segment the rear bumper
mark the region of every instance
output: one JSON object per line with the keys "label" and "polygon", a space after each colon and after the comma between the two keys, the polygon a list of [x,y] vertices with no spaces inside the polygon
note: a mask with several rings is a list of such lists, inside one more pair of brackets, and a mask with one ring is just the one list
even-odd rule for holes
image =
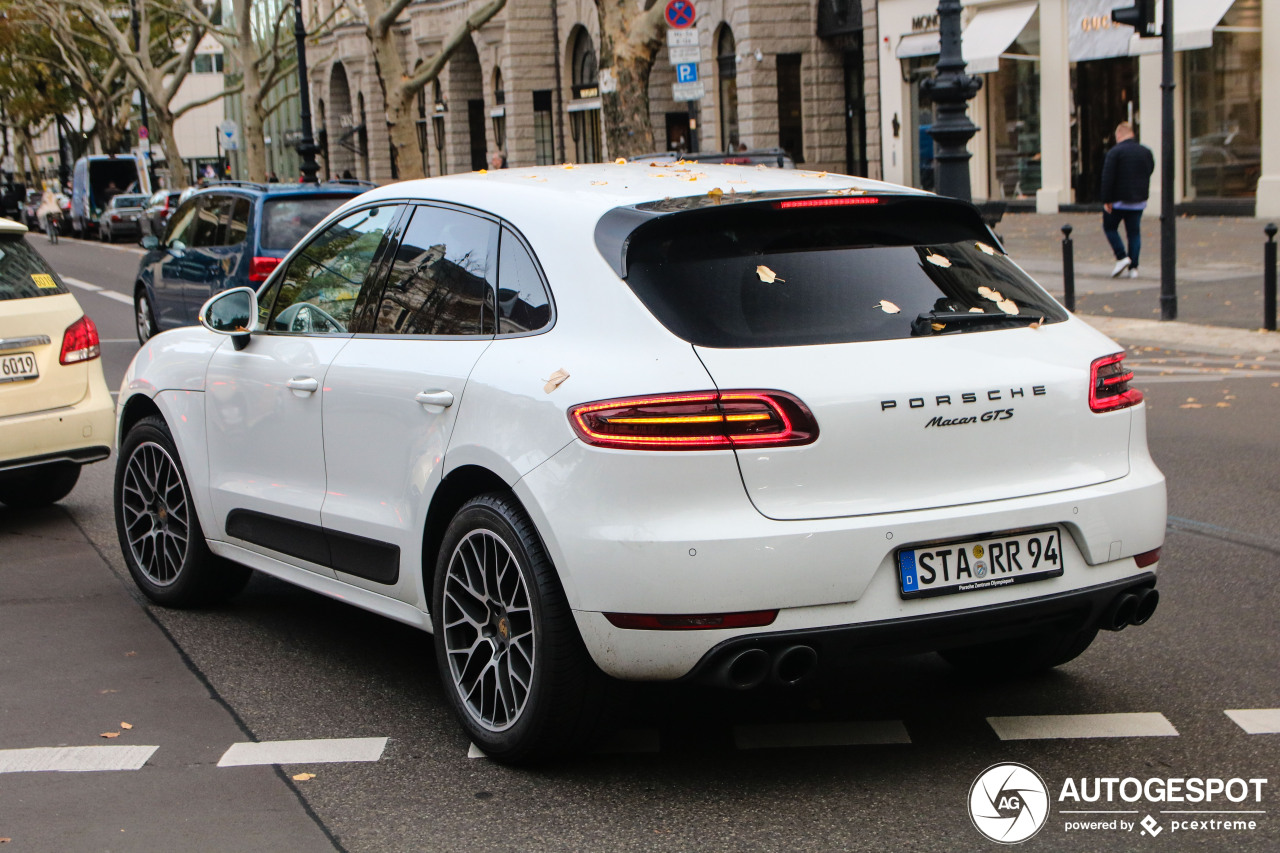
{"label": "rear bumper", "polygon": [[0,471],[58,462],[86,464],[107,458],[113,443],[114,420],[114,406],[100,368],[89,372],[88,394],[76,404],[42,412],[0,418]]}

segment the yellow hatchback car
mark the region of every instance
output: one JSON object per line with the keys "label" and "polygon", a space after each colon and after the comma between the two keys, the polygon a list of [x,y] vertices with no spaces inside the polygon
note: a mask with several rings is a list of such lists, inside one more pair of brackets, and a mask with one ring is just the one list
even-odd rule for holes
{"label": "yellow hatchback car", "polygon": [[59,278],[25,238],[26,226],[0,218],[0,502],[13,507],[42,506],[64,498],[76,484],[82,465],[106,459],[110,453],[114,422],[113,403],[103,373],[97,328]]}

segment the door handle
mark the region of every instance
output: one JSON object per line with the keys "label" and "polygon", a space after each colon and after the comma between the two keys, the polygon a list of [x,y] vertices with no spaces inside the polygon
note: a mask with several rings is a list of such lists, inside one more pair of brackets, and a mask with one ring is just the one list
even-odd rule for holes
{"label": "door handle", "polygon": [[452,405],[455,399],[453,394],[446,390],[437,390],[435,391],[423,391],[415,395],[415,400],[419,403],[425,406],[438,406],[442,408],[446,408]]}
{"label": "door handle", "polygon": [[286,382],[286,387],[295,392],[300,392],[303,394],[309,394],[319,390],[319,380],[309,377],[294,377]]}

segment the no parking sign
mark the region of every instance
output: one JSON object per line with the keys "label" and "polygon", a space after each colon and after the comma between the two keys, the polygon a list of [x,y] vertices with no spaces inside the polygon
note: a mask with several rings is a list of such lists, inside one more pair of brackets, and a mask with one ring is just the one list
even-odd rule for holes
{"label": "no parking sign", "polygon": [[677,29],[685,29],[693,26],[696,20],[696,11],[691,0],[669,0],[665,8],[664,16],[667,23],[670,27]]}

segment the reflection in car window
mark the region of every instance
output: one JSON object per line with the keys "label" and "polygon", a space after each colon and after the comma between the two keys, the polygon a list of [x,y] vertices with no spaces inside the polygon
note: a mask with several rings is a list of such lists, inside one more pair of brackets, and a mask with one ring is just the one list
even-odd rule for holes
{"label": "reflection in car window", "polygon": [[389,227],[398,213],[395,204],[357,211],[331,225],[307,245],[290,263],[281,280],[281,285],[266,329],[275,332],[333,334],[347,332],[355,300]]}
{"label": "reflection in car window", "polygon": [[234,202],[230,220],[227,225],[223,242],[228,246],[238,245],[244,241],[248,232],[249,220],[251,205],[249,200],[244,198],[237,198]]}
{"label": "reflection in car window", "polygon": [[292,197],[264,200],[260,241],[265,250],[290,251],[309,233],[312,228],[352,196],[348,195],[320,195],[310,194],[303,197]]}
{"label": "reflection in car window", "polygon": [[226,219],[233,199],[223,196],[204,196],[198,208],[194,236],[189,245],[196,247],[207,247],[221,245],[221,225]]}
{"label": "reflection in car window", "polygon": [[551,313],[550,302],[536,264],[523,245],[510,230],[502,229],[497,298],[498,334],[527,332],[539,329],[549,324]]}
{"label": "reflection in car window", "polygon": [[458,211],[421,206],[416,208],[395,256],[390,276],[378,307],[374,332],[382,334],[474,335],[483,333],[483,307],[488,291],[489,260],[498,227],[490,221]]}
{"label": "reflection in car window", "polygon": [[190,247],[196,221],[197,201],[191,200],[177,212],[170,221],[165,243],[176,248]]}

